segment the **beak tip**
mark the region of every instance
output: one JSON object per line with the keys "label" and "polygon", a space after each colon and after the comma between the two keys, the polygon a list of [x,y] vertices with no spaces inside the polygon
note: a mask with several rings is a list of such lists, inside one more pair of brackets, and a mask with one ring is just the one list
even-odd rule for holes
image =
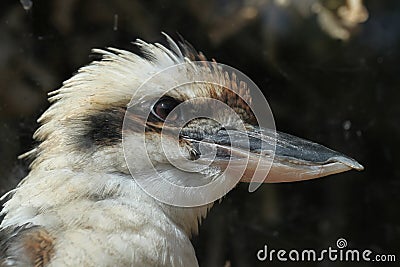
{"label": "beak tip", "polygon": [[356,164],[353,168],[357,170],[357,171],[361,171],[364,170],[364,166],[357,162],[355,162]]}
{"label": "beak tip", "polygon": [[364,166],[359,163],[355,160],[349,157],[345,156],[337,156],[329,159],[329,161],[334,162],[338,162],[343,164],[349,167],[358,171],[360,171],[364,170]]}

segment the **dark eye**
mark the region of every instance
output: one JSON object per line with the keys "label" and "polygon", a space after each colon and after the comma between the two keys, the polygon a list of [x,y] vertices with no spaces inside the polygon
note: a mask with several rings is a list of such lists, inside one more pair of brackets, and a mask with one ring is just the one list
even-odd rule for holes
{"label": "dark eye", "polygon": [[[153,106],[152,110],[152,114],[158,118],[159,120],[164,121],[170,113],[180,102],[171,97],[163,97]],[[171,120],[176,120],[179,116],[178,112],[176,110],[173,115],[168,119]]]}

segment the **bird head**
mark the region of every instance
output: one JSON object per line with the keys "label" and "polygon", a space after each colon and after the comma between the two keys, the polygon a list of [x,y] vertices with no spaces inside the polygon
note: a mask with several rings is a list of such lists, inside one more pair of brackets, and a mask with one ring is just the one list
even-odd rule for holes
{"label": "bird head", "polygon": [[[261,116],[257,116],[254,99],[263,98],[261,93],[257,96],[251,89],[252,85],[233,71],[222,68],[214,61],[208,63],[204,57],[185,42],[177,44],[166,35],[170,48],[137,40],[136,44],[141,48],[143,56],[122,50],[111,48],[104,50],[95,49],[94,52],[101,55],[102,59],[82,68],[58,90],[51,93],[50,101],[54,102],[38,121],[43,124],[34,135],[41,143],[34,151],[36,158],[33,162],[32,167],[49,169],[68,167],[113,173],[131,174],[148,193],[156,194],[158,199],[173,205],[176,196],[170,193],[171,185],[183,188],[204,186],[216,181],[222,186],[220,193],[214,190],[210,197],[188,205],[201,205],[203,201],[210,202],[218,198],[240,181],[250,182],[253,178],[259,182],[285,182],[312,179],[353,169],[362,170],[362,166],[351,158],[318,144],[287,134],[275,131],[272,115],[266,102]],[[185,199],[190,198],[193,193],[181,195]]]}
{"label": "bird head", "polygon": [[[4,216],[0,229],[9,238],[0,247],[5,258],[0,256],[0,263],[47,262],[50,258],[55,265],[88,265],[123,265],[196,266],[195,254],[188,237],[198,231],[198,222],[205,216],[213,201],[220,198],[239,182],[254,182],[257,186],[262,182],[286,182],[312,179],[352,169],[362,170],[362,166],[353,159],[313,142],[276,131],[271,111],[261,92],[245,75],[228,67],[219,65],[215,61],[209,62],[185,42],[177,44],[167,36],[169,48],[139,40],[135,42],[142,50],[142,56],[120,49],[93,50],[102,58],[82,68],[59,89],[49,94],[51,105],[39,119],[41,126],[33,136],[39,143],[36,148],[22,156],[34,157],[30,172],[17,188],[3,196],[11,195],[0,214]],[[44,246],[47,250],[32,250]]]}

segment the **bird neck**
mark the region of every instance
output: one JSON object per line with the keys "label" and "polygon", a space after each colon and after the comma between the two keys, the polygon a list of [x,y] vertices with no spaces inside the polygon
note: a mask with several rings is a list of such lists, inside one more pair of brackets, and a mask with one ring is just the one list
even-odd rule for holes
{"label": "bird neck", "polygon": [[[56,241],[55,248],[57,259],[61,265],[63,260],[72,258],[75,254],[78,262],[82,251],[86,251],[87,255],[97,255],[95,250],[101,248],[102,244],[107,244],[104,250],[115,256],[117,261],[123,264],[131,264],[132,251],[137,251],[141,258],[145,258],[152,262],[158,262],[166,260],[177,260],[170,255],[178,255],[181,262],[197,262],[194,250],[189,239],[192,233],[197,233],[199,221],[204,217],[212,204],[200,207],[190,208],[175,207],[159,202],[144,192],[130,176],[115,173],[79,172],[68,169],[46,170],[39,168],[31,171],[6,203],[3,210],[5,217],[0,227],[2,229],[9,227],[14,228],[21,225],[37,225],[46,230]],[[151,253],[151,248],[155,249],[159,247],[165,248],[164,254]],[[172,262],[165,262],[165,266],[174,265],[181,266]]]}
{"label": "bird neck", "polygon": [[[19,225],[27,223],[45,225],[49,223],[44,217],[53,212],[66,212],[74,207],[91,208],[96,207],[101,209],[101,203],[113,203],[113,205],[128,207],[126,217],[141,212],[146,220],[161,220],[151,216],[154,212],[163,214],[163,220],[175,225],[189,236],[198,232],[198,224],[206,215],[212,204],[193,208],[177,207],[161,203],[145,193],[130,175],[114,173],[104,173],[89,171],[79,172],[67,168],[54,170],[45,170],[41,168],[34,168],[14,192],[12,198],[6,203],[3,211],[6,215],[1,227],[12,225]],[[85,217],[86,211],[82,210],[78,213],[72,213],[77,216],[74,220],[77,224],[85,220],[90,223]],[[61,216],[59,222],[51,221],[54,225],[60,224],[64,227],[70,223]],[[96,219],[90,227],[94,227],[99,223]],[[143,210],[143,205],[147,206],[148,210]],[[111,212],[108,217],[112,218],[113,214]],[[125,219],[119,216],[118,220]],[[71,213],[67,217],[71,218]]]}

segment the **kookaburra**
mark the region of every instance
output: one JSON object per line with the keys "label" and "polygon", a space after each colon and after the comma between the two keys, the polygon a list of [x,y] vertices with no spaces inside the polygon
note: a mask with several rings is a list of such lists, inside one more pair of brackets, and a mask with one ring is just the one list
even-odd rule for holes
{"label": "kookaburra", "polygon": [[[251,102],[251,92],[245,92],[247,102],[222,86],[200,84],[192,84],[180,90],[165,88],[163,79],[180,81],[179,75],[194,75],[198,71],[207,72],[228,79],[233,77],[212,67],[214,63],[192,64],[206,59],[184,41],[176,43],[167,36],[169,48],[158,44],[150,44],[140,40],[136,41],[142,52],[141,56],[127,51],[110,48],[103,50],[93,50],[103,58],[82,68],[59,89],[51,93],[51,105],[38,120],[41,125],[34,135],[39,145],[24,156],[33,158],[29,173],[18,186],[2,197],[6,201],[2,210],[3,219],[1,226],[0,266],[198,266],[195,252],[190,240],[191,235],[197,233],[199,221],[204,218],[213,203],[183,207],[163,202],[150,194],[139,185],[138,179],[155,179],[154,170],[168,177],[169,181],[182,187],[196,185],[200,179],[215,179],[227,166],[220,162],[240,160],[234,155],[241,154],[251,158],[256,156],[268,158],[272,155],[263,150],[262,144],[272,140],[276,148],[266,182],[282,182],[311,179],[353,169],[362,170],[362,166],[353,159],[320,145],[286,134],[261,129],[247,103]],[[204,164],[197,160],[203,154],[200,143],[207,143],[208,148],[216,148],[214,162],[199,173],[179,169],[169,162],[164,149],[160,149],[161,135],[163,129],[174,129],[174,122],[186,115],[181,112],[166,119],[179,104],[197,98],[218,100],[234,110],[245,126],[240,130],[232,117],[214,109],[204,100],[192,102],[189,109],[196,115],[197,105],[217,114],[224,121],[220,123],[201,115],[184,123],[176,134],[180,153],[195,166]],[[141,85],[162,70],[182,63],[175,75],[160,75],[145,91]],[[125,145],[130,146],[133,156],[128,164],[123,139],[124,134],[129,134]],[[249,166],[241,176],[241,181],[249,181],[254,165]],[[135,140],[145,135],[148,150],[144,151]],[[245,136],[249,137],[247,149],[241,149],[241,139]],[[152,162],[154,169],[150,169],[142,163],[145,156]],[[159,189],[160,193],[173,198],[175,194]],[[247,90],[242,86],[238,85],[238,90]],[[128,114],[126,109],[133,107]]]}

